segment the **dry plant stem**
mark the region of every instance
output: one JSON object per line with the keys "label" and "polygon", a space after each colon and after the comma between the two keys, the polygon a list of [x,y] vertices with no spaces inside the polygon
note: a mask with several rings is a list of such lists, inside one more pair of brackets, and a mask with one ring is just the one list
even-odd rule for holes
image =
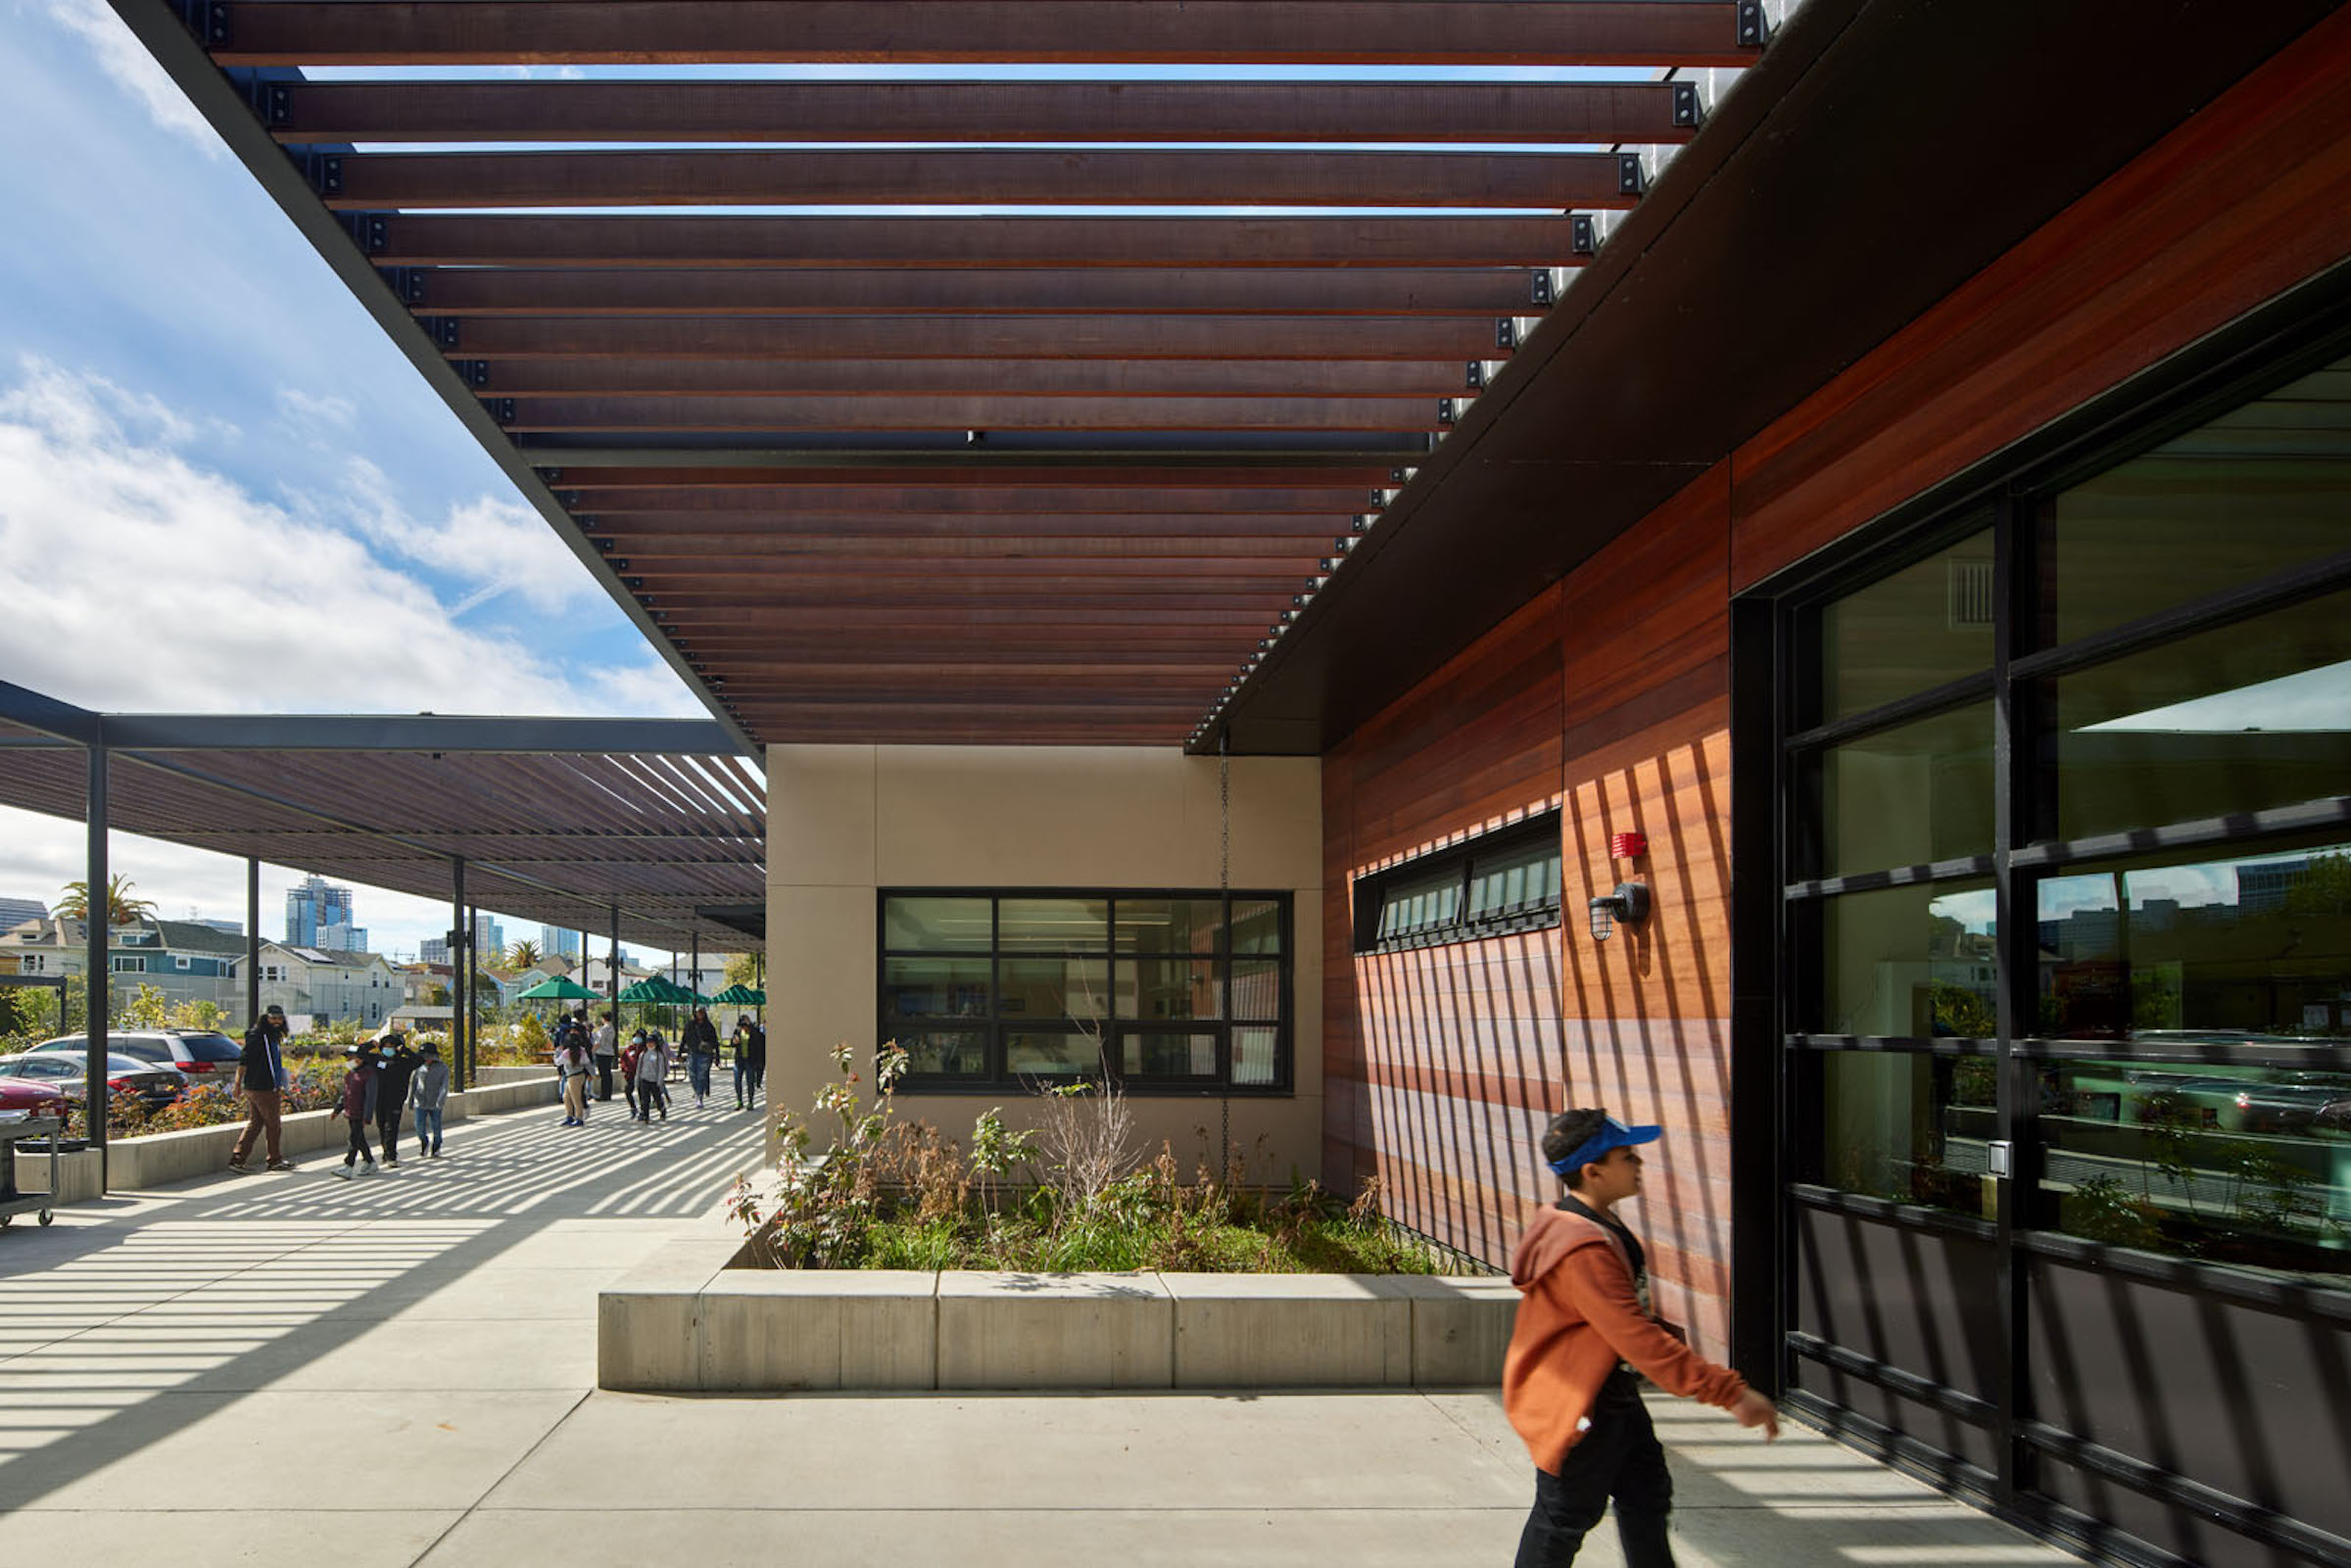
{"label": "dry plant stem", "polygon": [[1135,1154],[1131,1108],[1118,1084],[1107,1081],[1098,1085],[1080,1084],[1043,1094],[1036,1141],[1054,1184],[1064,1217],[1074,1217],[1091,1210],[1108,1188],[1134,1163]]}

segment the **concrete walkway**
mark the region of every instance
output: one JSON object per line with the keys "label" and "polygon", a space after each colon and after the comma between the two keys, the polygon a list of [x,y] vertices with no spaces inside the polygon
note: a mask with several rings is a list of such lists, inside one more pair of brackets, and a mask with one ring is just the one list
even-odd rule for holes
{"label": "concrete walkway", "polygon": [[[453,1127],[446,1158],[344,1184],[315,1157],[294,1174],[224,1177],[62,1211],[56,1227],[0,1234],[0,1537],[14,1561],[99,1564],[331,1561],[344,1568],[413,1564],[720,1565],[790,1562],[1417,1564],[1509,1562],[1531,1488],[1526,1462],[1492,1395],[1385,1394],[655,1398],[595,1392],[596,1293],[667,1238],[719,1226],[713,1208],[758,1149],[755,1113],[684,1111],[649,1128],[623,1122],[617,1101],[575,1132],[550,1108]],[[1799,1428],[1770,1447],[1711,1411],[1662,1400],[1655,1405],[1677,1471],[1684,1564],[2059,1564],[2070,1559]],[[1581,1561],[1620,1562],[1606,1526]]]}

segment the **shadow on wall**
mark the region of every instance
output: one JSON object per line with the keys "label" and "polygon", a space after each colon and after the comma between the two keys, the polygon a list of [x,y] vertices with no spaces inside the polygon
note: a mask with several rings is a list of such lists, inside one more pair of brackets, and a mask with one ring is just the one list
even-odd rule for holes
{"label": "shadow on wall", "polygon": [[[1681,745],[1643,748],[1647,754],[1569,782],[1564,830],[1565,921],[1561,932],[1566,984],[1559,1077],[1570,1103],[1603,1105],[1626,1121],[1663,1123],[1667,1132],[1652,1159],[1636,1221],[1649,1241],[1658,1310],[1688,1326],[1711,1354],[1726,1349],[1730,1279],[1730,816],[1728,725],[1717,722]],[[1654,897],[1649,921],[1595,943],[1584,919],[1588,900],[1633,879],[1649,882]],[[1650,852],[1636,863],[1610,859],[1610,836],[1622,831],[1646,834]]]}

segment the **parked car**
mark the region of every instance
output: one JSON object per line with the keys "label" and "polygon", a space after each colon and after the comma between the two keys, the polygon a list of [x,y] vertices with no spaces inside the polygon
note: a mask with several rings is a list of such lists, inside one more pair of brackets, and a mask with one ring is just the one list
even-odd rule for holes
{"label": "parked car", "polygon": [[[107,1059],[108,1086],[113,1093],[135,1096],[151,1111],[178,1100],[190,1087],[190,1078],[176,1069],[131,1056],[110,1052]],[[84,1061],[61,1052],[32,1052],[0,1059],[0,1076],[43,1084],[72,1102],[84,1099]]]}
{"label": "parked car", "polygon": [[54,1088],[43,1082],[0,1076],[0,1117],[13,1119],[19,1115],[39,1117],[54,1117],[63,1119],[70,1108],[70,1102]]}
{"label": "parked car", "polygon": [[[134,1057],[155,1065],[172,1067],[197,1082],[218,1082],[234,1088],[234,1077],[242,1056],[241,1043],[216,1030],[184,1028],[109,1030],[108,1038],[109,1051]],[[79,1058],[87,1052],[86,1040],[81,1036],[59,1036],[30,1047],[31,1052],[61,1052]]]}

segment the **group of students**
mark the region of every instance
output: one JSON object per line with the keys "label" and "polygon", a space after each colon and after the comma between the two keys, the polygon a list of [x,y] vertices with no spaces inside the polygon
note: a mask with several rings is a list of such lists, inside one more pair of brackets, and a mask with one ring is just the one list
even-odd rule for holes
{"label": "group of students", "polygon": [[420,1159],[441,1156],[444,1112],[450,1088],[450,1073],[436,1041],[415,1048],[405,1034],[395,1032],[378,1040],[350,1045],[341,1102],[329,1115],[346,1118],[350,1129],[350,1145],[336,1173],[345,1179],[377,1171],[377,1161],[368,1135],[371,1125],[379,1133],[383,1167],[396,1167],[403,1111],[411,1113]]}
{"label": "group of students", "polygon": [[[562,1086],[565,1127],[585,1125],[591,1096],[590,1075],[598,1079],[597,1099],[610,1101],[616,1067],[632,1118],[641,1121],[667,1117],[669,1103],[666,1081],[676,1055],[658,1029],[637,1028],[623,1049],[611,1012],[604,1012],[592,1031],[584,1010],[562,1019],[554,1032],[554,1062]],[[766,1041],[763,1029],[746,1017],[739,1017],[731,1041],[737,1109],[755,1106],[764,1078]],[[720,1049],[719,1036],[704,1008],[696,1008],[681,1036],[696,1106],[701,1107],[711,1094],[712,1073]]]}

